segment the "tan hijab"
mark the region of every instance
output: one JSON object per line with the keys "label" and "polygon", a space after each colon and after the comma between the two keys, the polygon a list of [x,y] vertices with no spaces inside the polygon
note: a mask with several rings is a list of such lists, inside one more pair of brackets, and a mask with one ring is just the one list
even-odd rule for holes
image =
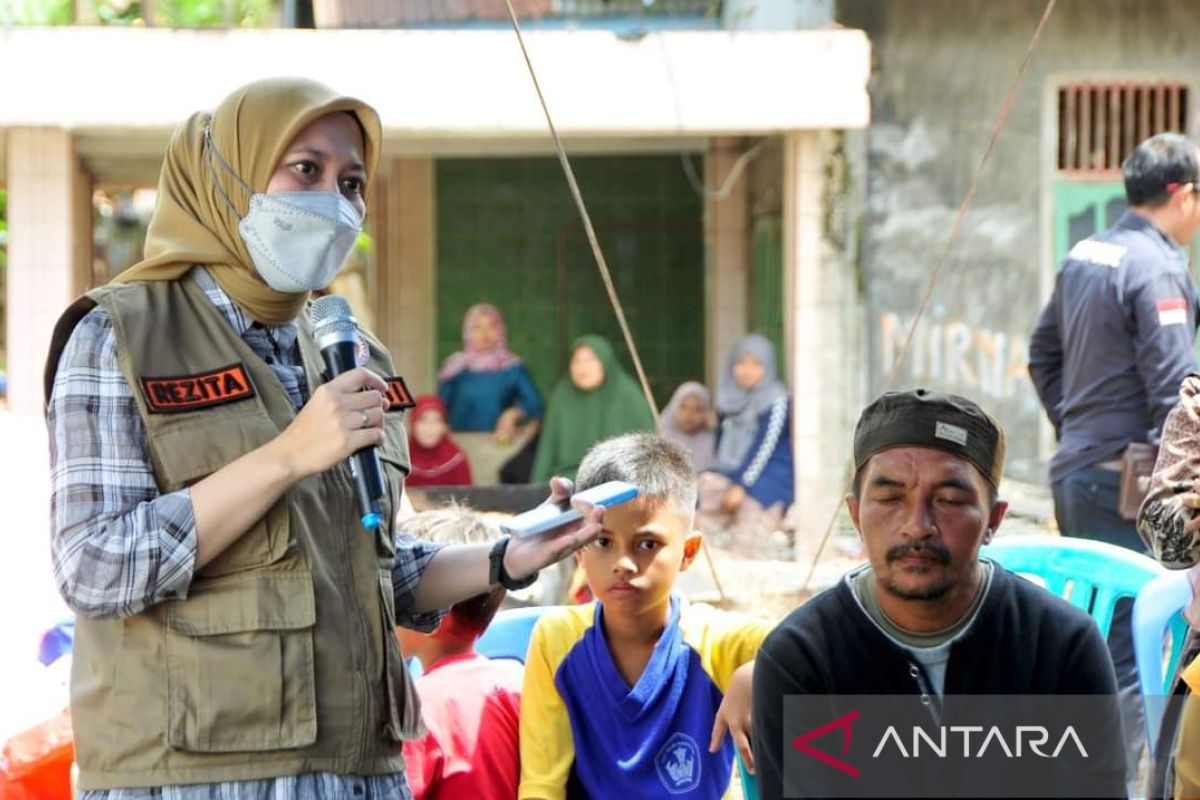
{"label": "tan hijab", "polygon": [[[374,175],[382,137],[381,123],[374,109],[358,100],[336,94],[326,86],[306,79],[279,78],[256,81],[235,91],[220,104],[214,113],[198,112],[179,126],[169,143],[161,173],[156,207],[147,231],[144,260],[117,275],[115,282],[179,279],[197,264],[205,264],[221,288],[256,320],[273,326],[291,323],[302,310],[310,293],[283,293],[270,288],[260,279],[236,226],[249,207],[249,193],[215,158],[210,161],[204,143],[204,129],[210,125],[213,145],[237,175],[256,192],[262,192],[293,138],[309,123],[332,112],[352,112],[364,132],[364,162],[368,177]],[[238,208],[236,214],[220,191],[224,190]]]}

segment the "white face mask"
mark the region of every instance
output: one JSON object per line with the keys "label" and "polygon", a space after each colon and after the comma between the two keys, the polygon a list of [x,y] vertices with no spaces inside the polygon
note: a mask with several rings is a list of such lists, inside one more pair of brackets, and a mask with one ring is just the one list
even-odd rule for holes
{"label": "white face mask", "polygon": [[328,287],[352,249],[362,227],[362,219],[352,204],[340,193],[332,191],[293,191],[252,194],[248,213],[239,223],[238,228],[259,273],[268,286],[282,292],[300,292]]}
{"label": "white face mask", "polygon": [[[337,191],[295,191],[266,193],[254,192],[237,176],[212,145],[211,138],[206,134],[209,151],[230,174],[251,194],[249,210],[240,220],[238,229],[259,274],[267,285],[280,292],[296,293],[325,288],[331,283],[348,255],[362,229],[362,217],[350,201]],[[218,189],[236,213],[236,207],[217,180]]]}

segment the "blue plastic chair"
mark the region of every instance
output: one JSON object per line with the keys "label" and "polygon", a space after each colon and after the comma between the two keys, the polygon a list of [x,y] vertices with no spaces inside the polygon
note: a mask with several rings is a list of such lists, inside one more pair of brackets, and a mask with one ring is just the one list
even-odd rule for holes
{"label": "blue plastic chair", "polygon": [[73,652],[75,621],[73,617],[59,623],[45,632],[40,642],[38,658],[43,665],[48,666],[60,658]]}
{"label": "blue plastic chair", "polygon": [[533,628],[539,618],[544,614],[559,607],[556,606],[535,606],[524,608],[508,609],[498,612],[485,632],[476,643],[477,652],[489,658],[504,658],[516,660],[524,664]]}
{"label": "blue plastic chair", "polygon": [[[1186,571],[1168,571],[1148,583],[1139,593],[1135,602],[1133,616],[1135,654],[1144,702],[1148,746],[1153,756],[1165,708],[1165,697],[1171,693],[1173,676],[1181,658],[1188,627],[1181,611],[1192,601],[1192,588]],[[1169,635],[1169,647],[1164,646]]]}
{"label": "blue plastic chair", "polygon": [[755,778],[748,772],[740,756],[735,756],[738,771],[742,788],[742,792],[744,800],[758,800],[759,796],[757,783]]}
{"label": "blue plastic chair", "polygon": [[1124,597],[1135,598],[1143,587],[1165,572],[1163,567],[1148,557],[1112,544],[1073,537],[1049,536],[1015,536],[1001,538],[981,550],[982,554],[993,559],[1012,572],[1033,577],[1049,591],[1061,597],[1091,616],[1098,625],[1101,635],[1107,638],[1117,601]]}
{"label": "blue plastic chair", "polygon": [[[476,643],[476,652],[489,658],[502,658],[515,660],[524,664],[533,628],[540,616],[558,606],[535,606],[526,608],[506,609],[498,612],[484,633]],[[424,674],[420,661],[414,657],[407,661],[411,677],[416,678]]]}

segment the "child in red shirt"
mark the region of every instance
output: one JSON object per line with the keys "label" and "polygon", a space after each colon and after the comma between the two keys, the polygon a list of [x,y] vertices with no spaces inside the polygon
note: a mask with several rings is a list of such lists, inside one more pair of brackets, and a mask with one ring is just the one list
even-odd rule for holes
{"label": "child in red shirt", "polygon": [[411,471],[405,482],[405,486],[472,486],[472,476],[468,457],[450,437],[446,409],[440,398],[427,395],[416,398],[416,406],[412,409],[409,437],[409,450]]}
{"label": "child in red shirt", "polygon": [[[521,663],[505,659],[492,660],[478,654],[473,647],[503,602],[505,589],[499,587],[452,606],[438,628],[431,635],[400,627],[396,631],[405,658],[418,657],[425,673],[415,681],[427,733],[423,738],[404,742],[407,775],[415,800],[468,797],[474,800],[514,800],[519,782],[519,713],[523,671]],[[484,519],[459,507],[452,507],[418,514],[402,523],[404,532],[445,545],[492,542],[499,532]]]}

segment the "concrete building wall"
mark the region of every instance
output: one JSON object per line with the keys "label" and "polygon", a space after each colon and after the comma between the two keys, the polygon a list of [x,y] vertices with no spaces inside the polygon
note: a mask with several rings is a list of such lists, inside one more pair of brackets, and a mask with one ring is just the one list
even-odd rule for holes
{"label": "concrete building wall", "polygon": [[[981,182],[973,208],[950,255],[898,384],[929,385],[969,395],[1000,416],[1009,434],[1009,473],[1027,480],[1045,480],[1045,462],[1051,451],[1042,413],[1026,371],[1028,336],[1053,284],[1052,188],[1057,123],[1054,90],[1060,83],[1080,77],[1195,80],[1200,60],[1193,33],[1200,28],[1200,6],[1185,0],[1060,0]],[[860,265],[865,287],[869,349],[869,394],[880,392],[985,146],[1001,104],[1045,5],[1041,0],[924,0],[920,3],[839,0],[838,21],[865,30],[873,44],[872,117],[861,162],[851,168],[869,172],[863,217]]]}
{"label": "concrete building wall", "polygon": [[9,130],[7,175],[9,237],[7,279],[7,365],[9,374],[15,378],[8,383],[8,407],[21,413],[37,413],[45,401],[41,378],[54,324],[69,302],[88,287],[91,263],[91,182],[76,156],[71,134],[58,128],[16,128]]}
{"label": "concrete building wall", "polygon": [[397,373],[406,377],[414,391],[424,391],[433,385],[434,368],[435,274],[435,230],[434,161],[427,158],[389,158],[383,164],[380,184],[371,210],[378,231],[373,294],[376,308],[376,332],[392,353]]}
{"label": "concrete building wall", "polygon": [[781,30],[825,27],[833,23],[836,0],[727,0],[722,5],[722,26],[730,30]]}
{"label": "concrete building wall", "polygon": [[793,442],[796,476],[796,503],[794,509],[797,555],[809,555],[839,509],[852,472],[852,433],[863,399],[862,290],[856,268],[856,204],[861,198],[861,177],[848,170],[846,133],[828,131],[784,136],[782,152],[782,193],[785,317],[784,358],[793,394]]}

